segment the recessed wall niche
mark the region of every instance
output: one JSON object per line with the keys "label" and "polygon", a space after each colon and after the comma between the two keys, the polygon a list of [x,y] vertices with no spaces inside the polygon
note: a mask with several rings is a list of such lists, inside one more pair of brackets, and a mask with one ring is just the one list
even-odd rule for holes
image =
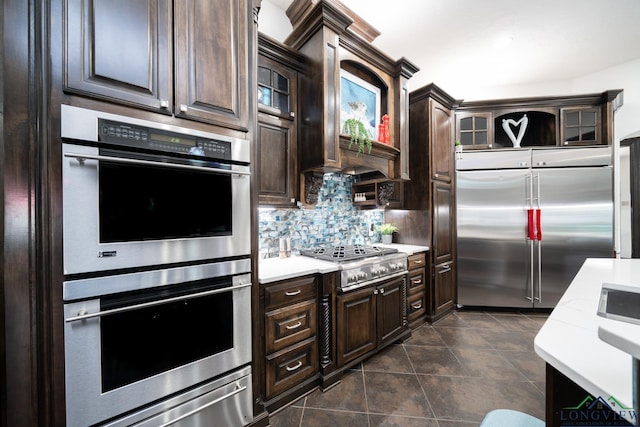
{"label": "recessed wall niche", "polygon": [[[556,145],[557,136],[556,115],[550,113],[538,111],[524,111],[522,112],[514,112],[501,115],[494,119],[494,129],[495,135],[493,148],[509,148],[513,147],[513,143],[503,128],[503,120],[512,120],[516,122],[520,121],[526,113],[528,121],[526,129],[520,144],[521,147],[552,146]],[[519,131],[522,124],[518,126],[511,126],[513,134],[517,137]]]}

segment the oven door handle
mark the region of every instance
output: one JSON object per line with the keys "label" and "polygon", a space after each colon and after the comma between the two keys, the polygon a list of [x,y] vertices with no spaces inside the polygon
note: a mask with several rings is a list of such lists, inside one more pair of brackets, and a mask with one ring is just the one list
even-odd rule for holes
{"label": "oven door handle", "polygon": [[251,175],[251,173],[247,171],[232,170],[209,167],[188,165],[172,163],[148,161],[149,160],[134,159],[106,156],[68,152],[63,154],[66,157],[78,159],[80,161],[87,160],[108,161],[120,163],[154,166],[158,166],[159,165],[179,169],[206,171],[212,171],[232,175]]}
{"label": "oven door handle", "polygon": [[65,319],[65,322],[72,322],[84,320],[92,318],[115,314],[154,306],[177,301],[190,299],[217,294],[230,291],[234,291],[246,287],[251,286],[251,283],[245,283],[239,285],[206,291],[194,294],[185,295],[139,304],[108,310],[101,311],[93,313],[80,313],[76,316],[70,317]]}

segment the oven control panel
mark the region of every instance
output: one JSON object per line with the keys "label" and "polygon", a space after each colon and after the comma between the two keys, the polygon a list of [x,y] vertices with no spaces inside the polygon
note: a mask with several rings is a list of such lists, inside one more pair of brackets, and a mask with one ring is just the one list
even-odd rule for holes
{"label": "oven control panel", "polygon": [[117,145],[140,148],[171,153],[200,156],[222,160],[231,160],[231,142],[205,138],[192,135],[164,130],[103,119],[98,119],[98,131],[99,141]]}

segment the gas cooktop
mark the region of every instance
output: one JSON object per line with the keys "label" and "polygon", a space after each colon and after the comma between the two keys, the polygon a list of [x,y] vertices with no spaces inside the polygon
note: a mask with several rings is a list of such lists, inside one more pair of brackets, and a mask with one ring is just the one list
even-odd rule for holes
{"label": "gas cooktop", "polygon": [[329,247],[322,247],[305,250],[301,250],[299,254],[306,256],[328,261],[341,262],[353,261],[373,257],[397,253],[398,249],[377,246],[363,245],[358,244],[354,245],[341,245]]}

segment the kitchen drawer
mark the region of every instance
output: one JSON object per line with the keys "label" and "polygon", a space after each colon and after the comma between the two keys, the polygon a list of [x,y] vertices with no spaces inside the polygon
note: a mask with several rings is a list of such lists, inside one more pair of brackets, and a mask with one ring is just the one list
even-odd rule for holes
{"label": "kitchen drawer", "polygon": [[418,291],[425,286],[425,271],[424,267],[414,271],[409,271],[408,276],[408,290],[410,295]]}
{"label": "kitchen drawer", "polygon": [[421,268],[425,267],[426,261],[425,253],[424,252],[420,253],[419,253],[408,256],[407,261],[408,264],[407,267],[410,270]]}
{"label": "kitchen drawer", "polygon": [[291,388],[297,384],[317,373],[319,368],[319,362],[317,341],[315,336],[277,353],[267,356],[266,361],[266,398],[268,399]]}
{"label": "kitchen drawer", "polygon": [[425,292],[419,292],[418,294],[412,295],[407,298],[407,319],[410,324],[415,320],[426,314],[426,296]]}
{"label": "kitchen drawer", "polygon": [[265,314],[265,327],[266,353],[269,354],[284,348],[297,342],[315,335],[317,330],[316,300],[309,300],[290,306],[271,311]]}
{"label": "kitchen drawer", "polygon": [[265,305],[265,311],[269,311],[273,309],[292,304],[302,301],[312,299],[316,299],[317,295],[317,281],[315,277],[310,276],[284,281],[265,287],[264,291]]}

